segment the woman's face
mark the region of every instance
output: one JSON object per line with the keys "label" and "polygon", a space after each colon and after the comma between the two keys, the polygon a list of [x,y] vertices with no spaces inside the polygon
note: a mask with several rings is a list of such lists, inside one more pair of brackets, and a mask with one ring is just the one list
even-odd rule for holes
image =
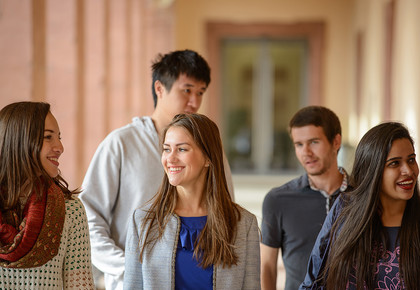
{"label": "woman's face", "polygon": [[204,183],[205,173],[207,170],[208,164],[204,155],[193,139],[189,132],[183,128],[174,126],[174,127],[169,128],[166,134],[163,146],[163,151],[161,161],[169,180],[170,184],[174,186],[178,186],[194,188],[201,187]]}
{"label": "woman's face", "polygon": [[58,124],[56,120],[52,114],[48,113],[45,120],[44,136],[43,140],[43,144],[40,153],[40,157],[41,163],[44,169],[49,175],[51,177],[56,177],[59,173],[59,164],[58,160],[60,156],[64,150],[63,146],[60,140],[61,139]]}
{"label": "woman's face", "polygon": [[407,202],[413,196],[415,184],[416,184],[419,171],[418,165],[415,158],[416,157],[413,146],[409,140],[405,138],[393,141],[389,154],[388,154],[384,169],[380,196],[382,204],[390,204],[401,201]]}

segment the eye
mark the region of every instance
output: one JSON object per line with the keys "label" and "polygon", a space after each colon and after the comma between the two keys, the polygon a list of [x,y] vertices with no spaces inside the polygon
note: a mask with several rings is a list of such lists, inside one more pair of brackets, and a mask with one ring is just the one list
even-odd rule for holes
{"label": "eye", "polygon": [[52,139],[52,135],[46,135],[45,134],[44,139],[51,140]]}
{"label": "eye", "polygon": [[188,94],[192,91],[189,89],[185,89],[184,92]]}
{"label": "eye", "polygon": [[409,159],[408,162],[408,163],[412,164],[416,163],[416,161],[415,157],[413,157]]}
{"label": "eye", "polygon": [[388,166],[391,167],[395,167],[399,165],[399,161],[393,161],[389,163]]}
{"label": "eye", "polygon": [[170,148],[166,147],[164,147],[163,150],[163,152],[167,152],[166,153],[170,152]]}
{"label": "eye", "polygon": [[177,149],[181,152],[184,152],[189,151],[185,148],[179,147],[181,148]]}

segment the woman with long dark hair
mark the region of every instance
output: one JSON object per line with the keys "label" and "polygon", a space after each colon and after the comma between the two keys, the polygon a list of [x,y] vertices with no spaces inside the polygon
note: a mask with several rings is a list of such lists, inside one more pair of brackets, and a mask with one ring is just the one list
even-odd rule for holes
{"label": "woman with long dark hair", "polygon": [[82,204],[79,199],[73,197],[74,191],[70,191],[66,182],[61,176],[58,167],[60,157],[64,150],[57,121],[51,113],[49,104],[37,102],[21,102],[8,105],[0,111],[0,276],[0,289],[94,289],[91,269],[89,236],[86,215]]}
{"label": "woman with long dark hair", "polygon": [[125,252],[126,256],[124,282],[124,289],[260,289],[259,233],[255,216],[233,202],[229,193],[224,171],[222,145],[219,132],[215,123],[202,114],[180,114],[174,118],[163,134],[163,151],[161,160],[166,173],[159,190],[150,204],[146,207],[135,211],[128,230]]}
{"label": "woman with long dark hair", "polygon": [[306,277],[300,289],[406,289],[413,290],[420,289],[420,200],[417,180],[419,172],[412,138],[404,125],[396,122],[388,122],[376,126],[368,131],[357,146],[350,184],[353,190],[343,195],[336,203],[325,221],[312,252]]}

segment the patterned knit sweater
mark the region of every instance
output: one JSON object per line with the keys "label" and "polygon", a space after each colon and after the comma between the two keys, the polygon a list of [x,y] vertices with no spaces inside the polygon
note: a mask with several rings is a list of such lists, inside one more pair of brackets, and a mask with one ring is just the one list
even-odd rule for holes
{"label": "patterned knit sweater", "polygon": [[29,268],[4,268],[0,267],[0,289],[64,289],[94,289],[93,279],[91,269],[90,244],[86,214],[81,201],[73,196],[74,200],[65,200],[66,208],[66,215],[58,254],[51,260],[39,267]]}

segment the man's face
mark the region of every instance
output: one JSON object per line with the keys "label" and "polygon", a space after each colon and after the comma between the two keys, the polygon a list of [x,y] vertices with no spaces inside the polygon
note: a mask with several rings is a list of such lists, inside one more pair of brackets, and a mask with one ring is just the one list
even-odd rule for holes
{"label": "man's face", "polygon": [[293,127],[291,130],[292,139],[294,144],[296,156],[308,174],[313,176],[325,174],[337,161],[337,153],[341,143],[341,135],[336,135],[331,145],[324,133],[323,128],[312,125],[307,126],[299,127]]}
{"label": "man's face", "polygon": [[156,92],[158,97],[158,106],[171,118],[177,114],[184,113],[196,113],[201,105],[203,95],[207,88],[206,83],[202,81],[198,81],[193,78],[188,77],[184,74],[181,74],[178,79],[174,82],[170,91],[167,91],[165,87],[158,81],[155,85]]}

